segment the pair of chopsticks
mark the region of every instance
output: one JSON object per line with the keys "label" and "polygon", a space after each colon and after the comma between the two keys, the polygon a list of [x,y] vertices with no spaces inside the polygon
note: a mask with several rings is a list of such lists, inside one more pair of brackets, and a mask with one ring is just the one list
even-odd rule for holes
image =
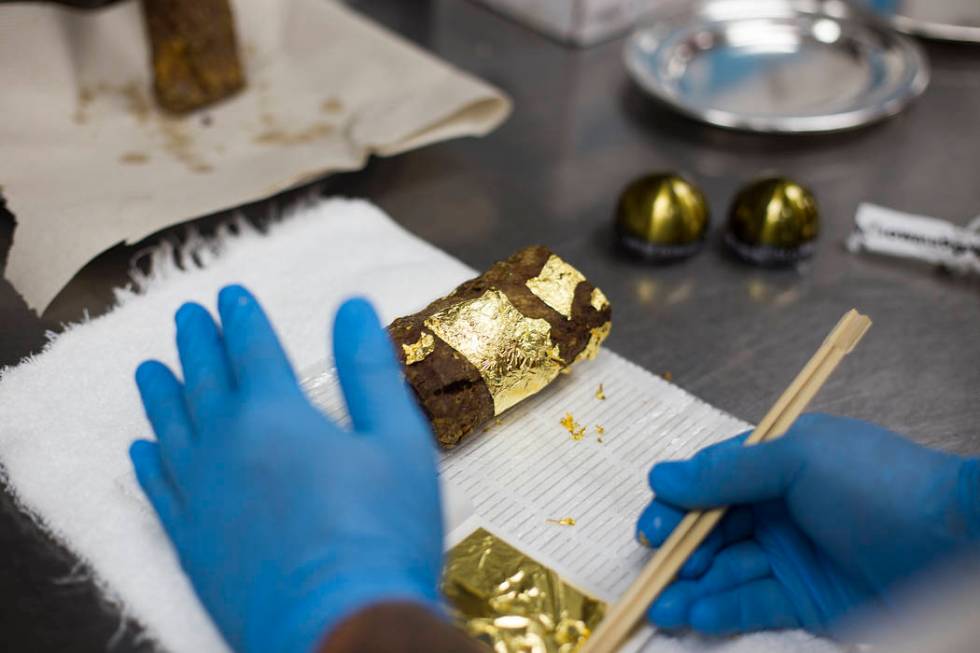
{"label": "pair of chopsticks", "polygon": [[[580,653],[614,653],[626,640],[649,606],[675,577],[679,570],[726,513],[725,507],[710,510],[689,512],[647,564],[639,576],[586,642]],[[783,435],[804,410],[844,357],[854,349],[871,325],[871,320],[852,309],[838,323],[821,346],[746,440],[745,447],[773,440]]]}

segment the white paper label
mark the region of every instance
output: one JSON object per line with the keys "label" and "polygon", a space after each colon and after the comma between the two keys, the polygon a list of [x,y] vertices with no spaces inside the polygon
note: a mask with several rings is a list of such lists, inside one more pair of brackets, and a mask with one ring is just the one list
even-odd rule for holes
{"label": "white paper label", "polygon": [[980,273],[980,217],[964,229],[948,222],[930,217],[907,214],[870,204],[861,204],[858,209],[855,220],[855,230],[847,240],[847,248],[853,252],[864,250],[891,256],[921,260],[961,273]]}

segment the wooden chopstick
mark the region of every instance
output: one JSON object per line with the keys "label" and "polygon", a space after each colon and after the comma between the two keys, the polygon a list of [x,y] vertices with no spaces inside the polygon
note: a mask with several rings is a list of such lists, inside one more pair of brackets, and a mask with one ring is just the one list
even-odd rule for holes
{"label": "wooden chopstick", "polygon": [[[638,577],[615,606],[607,614],[596,630],[586,642],[580,653],[614,653],[630,634],[648,607],[673,579],[690,556],[704,540],[725,514],[725,507],[702,511],[690,511],[646,565]],[[851,352],[871,326],[871,320],[852,309],[841,319],[816,352],[746,440],[744,444],[748,446],[777,438],[784,434],[803,411],[845,356]]]}

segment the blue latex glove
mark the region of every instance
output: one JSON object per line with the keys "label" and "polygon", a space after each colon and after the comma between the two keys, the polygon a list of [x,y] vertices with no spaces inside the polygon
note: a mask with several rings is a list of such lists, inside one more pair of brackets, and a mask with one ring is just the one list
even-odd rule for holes
{"label": "blue latex glove", "polygon": [[443,539],[435,450],[429,428],[403,381],[391,342],[368,303],[353,299],[338,310],[334,332],[334,357],[353,426],[349,432],[328,419],[306,400],[274,331],[256,300],[242,287],[223,288],[218,301],[222,330],[201,305],[187,304],[176,313],[178,347],[184,374],[183,385],[165,365],[151,361],[140,366],[135,377],[158,443],[137,440],[130,452],[140,483],[155,508],[196,591],[232,648],[244,652],[312,652],[338,622],[358,609],[380,601],[407,600],[436,605]]}
{"label": "blue latex glove", "polygon": [[660,546],[688,509],[733,505],[726,517],[649,610],[650,621],[666,629],[692,628],[707,634],[720,635],[756,630],[800,627],[824,635],[857,607],[887,604],[890,592],[902,581],[940,560],[976,545],[980,534],[980,466],[977,461],[924,448],[880,427],[856,420],[816,414],[802,416],[783,438],[760,446],[742,447],[745,434],[703,450],[688,461],[660,463],[651,470],[650,481],[656,497],[638,520],[638,538],[654,546]]}

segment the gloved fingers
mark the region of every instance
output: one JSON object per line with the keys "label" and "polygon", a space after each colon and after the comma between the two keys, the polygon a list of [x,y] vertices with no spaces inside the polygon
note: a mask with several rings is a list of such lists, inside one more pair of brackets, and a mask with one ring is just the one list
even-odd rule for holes
{"label": "gloved fingers", "polygon": [[196,439],[194,427],[187,409],[183,388],[169,368],[157,361],[146,361],[138,367],[135,375],[145,412],[158,441],[164,463],[176,479],[180,478],[189,462]]}
{"label": "gloved fingers", "polygon": [[[645,509],[638,520],[636,537],[641,544],[654,548],[661,546],[681,521],[686,513],[654,499]],[[687,561],[679,572],[680,578],[696,578],[701,575],[708,566],[715,552],[723,544],[719,529],[715,529]]]}
{"label": "gloved fingers", "polygon": [[219,331],[210,313],[199,304],[187,303],[178,310],[175,317],[177,328],[177,346],[183,370],[185,394],[190,415],[199,428],[225,409],[233,387],[233,380]]}
{"label": "gloved fingers", "polygon": [[[746,508],[737,508],[729,511],[718,526],[710,534],[686,562],[679,573],[679,577],[688,579],[700,577],[710,565],[717,551],[730,543],[745,539],[752,533],[753,519],[751,511]],[[686,513],[655,499],[642,513],[637,524],[637,538],[640,543],[655,548],[661,546]]]}
{"label": "gloved fingers", "polygon": [[743,540],[720,550],[714,558],[710,567],[698,582],[698,590],[704,595],[716,593],[734,588],[750,581],[765,578],[772,575],[768,556],[755,540]]}
{"label": "gloved fingers", "polygon": [[689,616],[691,605],[699,596],[696,582],[689,580],[677,580],[663,590],[660,595],[647,610],[647,620],[660,629],[671,630],[686,628],[690,626]]}
{"label": "gloved fingers", "polygon": [[731,544],[745,539],[751,535],[753,526],[753,516],[750,509],[741,507],[729,510],[720,523],[708,536],[689,558],[679,572],[681,578],[700,578],[711,565],[716,558],[718,551]]}
{"label": "gloved fingers", "polygon": [[224,288],[219,292],[218,305],[222,323],[225,349],[235,381],[242,392],[248,394],[299,390],[296,378],[287,356],[267,316],[254,296],[242,286],[232,285]]}
{"label": "gloved fingers", "polygon": [[707,446],[698,451],[692,458],[681,460],[670,460],[657,463],[651,468],[648,474],[648,483],[651,488],[656,493],[654,486],[654,479],[662,475],[664,467],[671,469],[675,464],[678,465],[690,462],[695,457],[699,455],[718,455],[718,452],[724,451],[739,446],[743,446],[744,440],[751,434],[751,430]]}
{"label": "gloved fingers", "polygon": [[402,370],[393,348],[393,344],[371,305],[365,299],[353,299],[344,303],[336,314],[333,335],[333,348],[338,374],[355,431],[363,433],[379,433],[396,435],[406,433],[417,433],[421,418],[418,408],[402,376]]}
{"label": "gloved fingers", "polygon": [[690,609],[690,626],[695,630],[706,634],[718,636],[763,630],[796,628],[800,626],[791,603],[782,586],[772,576],[762,579],[750,581],[733,589],[703,597],[694,601]]}
{"label": "gloved fingers", "polygon": [[761,579],[772,578],[767,556],[757,543],[750,541],[743,541],[721,550],[714,559],[708,572],[699,580],[678,580],[666,588],[648,609],[648,619],[659,628],[668,629],[676,629],[691,626],[692,609],[695,604],[703,599]]}
{"label": "gloved fingers", "polygon": [[650,484],[659,499],[684,508],[706,508],[776,499],[783,495],[803,462],[792,443],[784,439],[752,446],[716,446],[703,450],[687,461],[659,463],[650,472]]}
{"label": "gloved fingers", "polygon": [[637,521],[636,538],[642,545],[654,548],[661,546],[686,513],[681,510],[654,499],[643,511]]}
{"label": "gloved fingers", "polygon": [[179,495],[165,470],[158,445],[149,441],[137,440],[131,445],[129,453],[139,483],[172,540],[177,540],[176,535],[180,521],[182,509]]}
{"label": "gloved fingers", "polygon": [[[693,458],[699,455],[718,455],[718,452],[722,452],[740,446],[744,446],[744,441],[751,433],[751,431],[747,431],[719,442],[707,446],[698,451],[692,458],[681,460],[669,460],[655,464],[650,470],[648,477],[648,482],[652,490],[653,488],[654,478],[662,472],[657,469],[665,466],[670,467],[676,464],[681,464],[690,462]],[[655,470],[658,470],[655,476]]]}

